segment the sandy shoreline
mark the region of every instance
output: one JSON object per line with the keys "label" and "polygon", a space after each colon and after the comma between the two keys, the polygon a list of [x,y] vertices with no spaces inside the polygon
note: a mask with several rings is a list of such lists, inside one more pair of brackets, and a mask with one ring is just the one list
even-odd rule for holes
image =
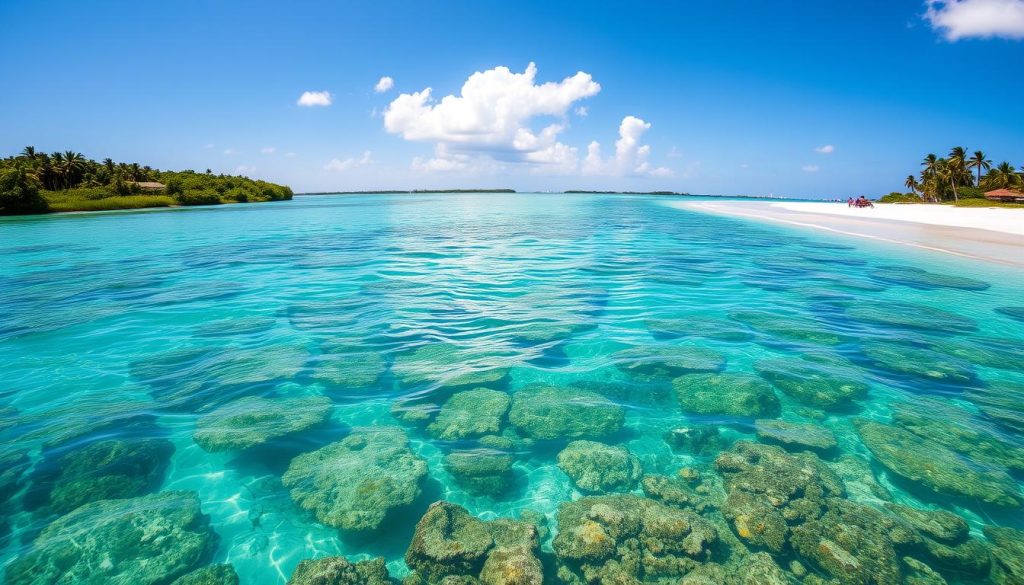
{"label": "sandy shoreline", "polygon": [[1024,268],[1024,209],[957,208],[935,205],[895,205],[877,204],[874,209],[851,209],[844,203],[808,202],[720,201],[681,201],[668,204],[681,209],[741,217],[757,221],[773,222],[849,236],[865,238],[947,254]]}

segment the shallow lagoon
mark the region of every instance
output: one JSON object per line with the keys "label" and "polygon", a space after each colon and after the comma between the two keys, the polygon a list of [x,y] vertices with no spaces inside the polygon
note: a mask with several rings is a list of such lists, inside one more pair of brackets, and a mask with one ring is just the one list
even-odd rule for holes
{"label": "shallow lagoon", "polygon": [[[650,196],[459,195],[311,197],[254,206],[12,219],[0,221],[0,357],[6,368],[0,395],[0,542],[7,583],[56,583],[64,570],[77,582],[167,582],[207,564],[231,563],[243,583],[284,583],[303,559],[343,555],[354,561],[383,556],[392,579],[435,584],[450,572],[492,583],[527,583],[541,571],[545,582],[721,582],[756,573],[766,582],[933,583],[1022,582],[1024,475],[1024,325],[1008,307],[1023,306],[1024,276],[997,267],[672,209]],[[378,582],[380,566],[332,567],[353,582]]]}

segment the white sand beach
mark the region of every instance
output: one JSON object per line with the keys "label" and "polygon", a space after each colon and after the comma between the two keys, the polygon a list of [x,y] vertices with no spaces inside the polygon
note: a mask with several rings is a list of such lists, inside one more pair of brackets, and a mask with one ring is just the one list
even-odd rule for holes
{"label": "white sand beach", "polygon": [[845,202],[784,202],[727,200],[723,201],[682,201],[668,203],[673,207],[704,212],[742,217],[753,220],[771,222],[831,232],[847,236],[860,237],[975,259],[1024,267],[1024,209],[988,208],[961,208],[939,205],[922,205],[878,204],[873,208],[849,208]]}

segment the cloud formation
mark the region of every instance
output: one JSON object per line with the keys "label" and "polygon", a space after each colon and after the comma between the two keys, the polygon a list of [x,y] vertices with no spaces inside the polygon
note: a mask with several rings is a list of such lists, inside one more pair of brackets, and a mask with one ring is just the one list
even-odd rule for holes
{"label": "cloud formation", "polygon": [[817,165],[806,165],[802,167],[802,170],[807,173],[815,173],[819,171],[820,171],[820,167]]}
{"label": "cloud formation", "polygon": [[[602,159],[599,142],[589,144],[586,158],[580,163],[579,148],[562,143],[559,138],[569,125],[569,111],[582,119],[589,113],[586,107],[576,103],[600,93],[601,87],[588,73],[580,71],[557,82],[537,83],[537,66],[532,62],[520,74],[502,66],[470,75],[457,95],[449,95],[435,101],[431,88],[409,94],[401,94],[388,105],[383,114],[385,130],[410,141],[434,142],[434,157],[416,157],[412,163],[413,169],[426,172],[445,171],[496,172],[510,165],[527,165],[531,173],[564,175],[671,176],[672,170],[662,167],[653,167],[648,161],[650,146],[640,144],[640,138],[652,125],[634,116],[626,116],[620,125],[615,155]],[[546,119],[546,123],[538,130],[534,129],[535,119]]]}
{"label": "cloud formation", "polygon": [[949,41],[955,41],[967,38],[989,38],[1024,39],[1024,0],[927,0],[924,18]]}
{"label": "cloud formation", "polygon": [[324,170],[334,172],[343,172],[356,167],[369,165],[373,162],[371,151],[365,151],[360,158],[352,157],[345,159],[334,158],[324,165]]}
{"label": "cloud formation", "polygon": [[449,95],[435,102],[431,88],[409,94],[402,94],[390,103],[384,113],[384,127],[390,133],[401,135],[405,140],[443,143],[467,151],[483,151],[527,154],[552,147],[555,136],[565,127],[558,124],[549,125],[536,135],[530,127],[531,119],[541,116],[564,117],[568,109],[577,101],[597,94],[601,88],[588,73],[580,72],[559,82],[535,83],[537,67],[531,62],[523,73],[514,73],[506,66],[472,74],[464,84],[459,95]]}
{"label": "cloud formation", "polygon": [[588,175],[606,175],[623,176],[627,175],[664,177],[672,175],[672,171],[664,167],[652,167],[647,159],[651,150],[650,145],[640,145],[640,138],[652,125],[639,118],[630,115],[623,119],[619,127],[619,137],[615,144],[615,155],[608,158],[602,158],[600,142],[593,141],[588,145],[587,154],[582,165],[582,173]]}
{"label": "cloud formation", "polygon": [[382,76],[374,87],[374,91],[377,93],[384,93],[392,89],[394,85],[394,79],[388,76]]}
{"label": "cloud formation", "polygon": [[327,91],[305,91],[297,101],[297,105],[305,107],[330,106],[333,101],[333,97],[331,93]]}
{"label": "cloud formation", "polygon": [[835,152],[835,145],[828,144],[823,146],[815,148],[815,152],[823,154],[831,154]]}

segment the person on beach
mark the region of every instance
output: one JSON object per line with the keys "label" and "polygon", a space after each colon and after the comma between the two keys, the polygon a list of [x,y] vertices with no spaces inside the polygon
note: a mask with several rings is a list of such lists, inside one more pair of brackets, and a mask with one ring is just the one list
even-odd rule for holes
{"label": "person on beach", "polygon": [[854,199],[851,197],[849,197],[847,203],[848,203],[848,207],[853,207],[854,203]]}

